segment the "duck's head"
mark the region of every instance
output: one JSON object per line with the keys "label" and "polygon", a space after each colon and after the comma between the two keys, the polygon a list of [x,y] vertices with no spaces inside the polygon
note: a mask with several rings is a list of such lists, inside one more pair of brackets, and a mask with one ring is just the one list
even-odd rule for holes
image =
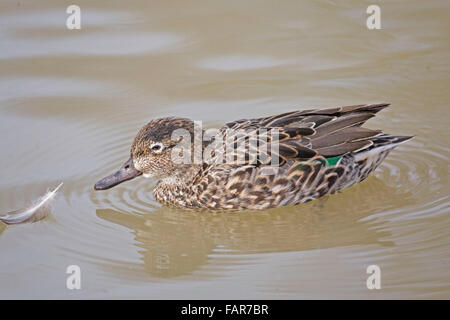
{"label": "duck's head", "polygon": [[173,160],[173,151],[182,138],[183,133],[189,134],[189,138],[193,137],[194,129],[194,122],[188,119],[184,118],[167,117],[150,121],[140,130],[133,142],[130,153],[130,157],[122,166],[118,171],[98,181],[93,188],[96,190],[103,190],[111,188],[125,181],[130,180],[141,175],[145,177],[158,179],[159,180],[171,177],[177,175],[180,168],[180,164]]}

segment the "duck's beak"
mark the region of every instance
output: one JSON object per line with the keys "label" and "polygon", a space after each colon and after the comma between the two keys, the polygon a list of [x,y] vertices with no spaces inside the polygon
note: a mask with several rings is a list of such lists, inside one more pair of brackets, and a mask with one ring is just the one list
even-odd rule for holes
{"label": "duck's beak", "polygon": [[125,181],[130,180],[142,174],[143,173],[135,169],[131,156],[120,169],[116,172],[100,180],[95,184],[94,189],[97,190],[105,190],[113,187]]}

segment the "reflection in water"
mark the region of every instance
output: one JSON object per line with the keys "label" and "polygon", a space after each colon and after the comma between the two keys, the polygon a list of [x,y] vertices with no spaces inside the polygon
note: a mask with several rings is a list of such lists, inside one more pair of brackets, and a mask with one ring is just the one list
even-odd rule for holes
{"label": "reflection in water", "polygon": [[359,220],[371,214],[382,196],[384,204],[388,205],[397,199],[395,189],[388,187],[379,179],[372,177],[369,182],[351,190],[351,194],[344,193],[332,196],[328,199],[285,208],[262,211],[230,213],[216,212],[196,212],[161,208],[150,214],[133,214],[110,209],[97,209],[97,216],[101,218],[133,230],[137,247],[146,270],[150,275],[158,277],[172,277],[190,274],[208,263],[208,256],[212,254],[242,254],[296,251],[347,246],[376,244],[384,246],[392,246],[392,241],[382,240],[390,235],[388,231],[378,231],[375,225]]}

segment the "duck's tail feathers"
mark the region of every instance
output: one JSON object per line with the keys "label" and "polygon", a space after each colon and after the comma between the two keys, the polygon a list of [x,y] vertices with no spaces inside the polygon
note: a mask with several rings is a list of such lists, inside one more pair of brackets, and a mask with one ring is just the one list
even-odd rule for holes
{"label": "duck's tail feathers", "polygon": [[399,145],[413,138],[415,136],[402,136],[382,134],[369,139],[373,144],[368,148],[355,153],[355,160],[360,161],[369,157],[373,156],[377,154],[386,153],[386,154]]}

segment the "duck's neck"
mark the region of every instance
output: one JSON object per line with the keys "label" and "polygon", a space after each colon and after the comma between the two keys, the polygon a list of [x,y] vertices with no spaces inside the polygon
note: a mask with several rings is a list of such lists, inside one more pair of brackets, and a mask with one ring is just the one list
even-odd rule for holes
{"label": "duck's neck", "polygon": [[166,177],[160,180],[159,184],[169,186],[174,185],[172,186],[187,185],[191,184],[194,179],[194,178],[198,173],[201,168],[201,165],[183,165],[178,167],[174,174],[168,177]]}
{"label": "duck's neck", "polygon": [[188,165],[190,166],[183,167],[177,170],[175,174],[165,178],[161,179],[156,186],[153,192],[157,200],[170,204],[182,206],[186,206],[190,200],[190,196],[192,192],[192,185],[194,178],[198,173],[201,167],[200,165]]}

